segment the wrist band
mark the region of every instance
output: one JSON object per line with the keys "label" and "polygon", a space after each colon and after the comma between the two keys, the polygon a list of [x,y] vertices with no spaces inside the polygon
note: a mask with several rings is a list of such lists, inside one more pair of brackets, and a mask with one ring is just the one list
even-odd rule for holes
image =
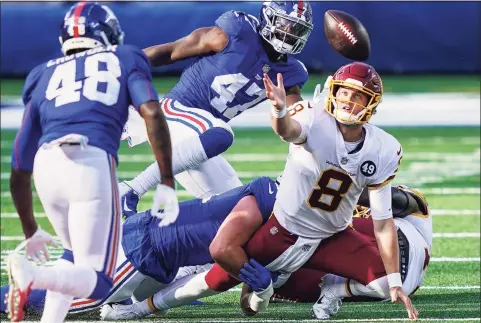
{"label": "wrist band", "polygon": [[402,282],[400,273],[390,273],[392,274],[388,274],[387,277],[389,288],[396,287],[402,287]]}
{"label": "wrist band", "polygon": [[273,107],[272,108],[272,114],[274,117],[279,119],[284,117],[285,116],[287,112],[287,108],[285,106],[280,110],[278,110]]}

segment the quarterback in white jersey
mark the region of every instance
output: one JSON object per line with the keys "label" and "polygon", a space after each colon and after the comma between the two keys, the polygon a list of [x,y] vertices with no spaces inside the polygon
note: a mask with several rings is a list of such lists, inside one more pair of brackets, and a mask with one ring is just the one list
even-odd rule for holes
{"label": "quarterback in white jersey", "polygon": [[[384,277],[368,277],[362,284],[381,284],[384,279],[389,285],[392,302],[402,301],[411,319],[417,319],[418,312],[402,289],[396,227],[392,218],[391,189],[390,183],[397,172],[402,156],[402,147],[393,136],[368,123],[382,99],[382,80],[372,66],[357,61],[341,67],[327,82],[327,95],[324,106],[321,100],[311,105],[308,101],[299,102],[287,110],[282,75],[278,74],[276,87],[268,75],[264,75],[266,94],[273,104],[272,117],[272,127],[281,138],[290,143],[289,154],[283,175],[283,182],[278,193],[271,223],[267,222],[266,226],[273,226],[284,235],[291,234],[299,237],[295,242],[271,262],[267,264],[267,268],[274,271],[279,270],[292,273],[305,264],[323,267],[327,253],[322,252],[323,246],[337,239],[336,245],[345,247],[349,232],[348,227],[351,222],[353,211],[364,188],[368,187],[374,230],[385,271]],[[256,259],[257,252],[249,255]],[[340,247],[339,253],[346,252]]]}
{"label": "quarterback in white jersey", "polygon": [[[413,295],[421,285],[424,279],[427,267],[429,263],[432,244],[432,219],[427,202],[420,191],[401,185],[392,188],[392,210],[395,224],[398,230],[398,241],[400,253],[400,264],[403,288],[406,294]],[[287,303],[294,303],[298,302],[313,303],[322,298],[323,301],[315,304],[313,310],[318,314],[323,313],[326,317],[336,313],[340,307],[341,301],[381,301],[389,298],[389,288],[386,283],[381,290],[364,285],[354,280],[316,270],[302,268],[290,276],[289,280],[281,287],[276,290],[270,302]],[[372,245],[377,246],[369,205],[368,192],[363,191],[354,215],[352,223],[354,229],[370,240]],[[356,267],[359,260],[352,257],[344,264],[348,267]]]}

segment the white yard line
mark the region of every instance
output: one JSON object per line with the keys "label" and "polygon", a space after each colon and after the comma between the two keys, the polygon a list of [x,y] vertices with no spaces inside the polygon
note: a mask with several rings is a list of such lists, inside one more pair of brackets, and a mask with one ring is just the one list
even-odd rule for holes
{"label": "white yard line", "polygon": [[433,233],[433,238],[478,238],[480,237],[480,233],[478,232],[461,232],[459,233]]}
{"label": "white yard line", "polygon": [[[480,216],[481,210],[466,210],[444,209],[434,209],[430,211],[434,217],[441,216]],[[17,213],[13,212],[5,212],[0,214],[0,218],[4,219],[13,218],[18,218]],[[46,214],[43,212],[35,212],[35,218],[45,218]],[[181,194],[177,194],[179,197],[192,196],[186,192],[186,195]]]}
{"label": "white yard line", "polygon": [[[461,232],[459,233],[433,233],[433,238],[479,238],[481,233],[477,232]],[[0,241],[19,241],[24,240],[24,236],[0,236]],[[58,237],[54,237],[55,239],[59,239]]]}
{"label": "white yard line", "polygon": [[[457,161],[465,161],[470,162],[477,158],[479,161],[479,151],[475,150],[474,152],[460,153],[452,153],[448,152],[444,153],[436,152],[405,152],[403,156],[404,160],[420,160]],[[287,153],[278,153],[274,154],[264,153],[226,153],[222,155],[230,162],[274,162],[278,161],[281,162],[286,160]],[[138,163],[153,162],[154,160],[153,156],[149,154],[119,154],[119,161],[126,163]],[[11,163],[11,156],[1,156],[1,163]]]}
{"label": "white yard line", "polygon": [[[280,175],[282,171],[280,170],[278,171],[236,171],[237,175],[241,178],[252,178],[264,176],[272,177],[276,177]],[[119,171],[121,172],[117,172],[117,177],[118,175],[119,179],[124,179],[129,180],[133,178],[138,175],[141,171]],[[1,172],[0,180],[5,181],[9,180],[10,176],[10,172]]]}
{"label": "white yard line", "polygon": [[[424,195],[436,195],[447,196],[459,194],[458,195],[481,195],[481,188],[419,188]],[[188,192],[184,190],[177,190],[177,196],[182,197],[193,197],[193,195]],[[11,197],[10,191],[1,191],[0,197],[7,198]],[[153,197],[155,192],[149,191],[142,197]],[[36,196],[36,192],[34,192],[34,196]]]}

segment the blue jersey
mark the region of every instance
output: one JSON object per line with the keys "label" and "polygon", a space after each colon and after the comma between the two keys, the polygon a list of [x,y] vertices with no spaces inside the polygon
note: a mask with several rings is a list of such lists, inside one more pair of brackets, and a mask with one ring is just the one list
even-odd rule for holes
{"label": "blue jersey", "polygon": [[192,64],[184,70],[179,81],[166,97],[179,101],[185,106],[202,109],[227,122],[244,111],[255,106],[266,99],[263,81],[263,73],[268,72],[269,78],[277,80],[277,73],[282,73],[286,89],[296,85],[302,87],[308,78],[307,70],[301,62],[288,55],[286,62],[281,61],[271,62],[265,51],[262,39],[258,32],[258,22],[256,18],[241,12],[231,11],[225,13],[216,20],[216,25],[224,31],[228,38],[228,43],[223,51],[211,55],[200,57]]}
{"label": "blue jersey", "polygon": [[52,60],[38,66],[28,75],[23,91],[23,101],[26,107],[21,127],[17,135],[12,156],[12,167],[27,171],[32,171],[34,157],[39,146],[69,134],[79,134],[88,137],[88,144],[102,149],[116,158],[123,127],[127,119],[129,104],[138,108],[141,104],[153,100],[158,100],[157,94],[151,82],[151,69],[147,58],[140,49],[130,46],[113,46],[96,48],[72,55]]}
{"label": "blue jersey", "polygon": [[127,258],[139,272],[154,278],[162,283],[170,283],[175,277],[179,268],[185,266],[203,265],[214,261],[209,252],[209,246],[214,238],[220,226],[235,206],[243,197],[251,195],[255,197],[263,218],[263,223],[268,219],[273,209],[277,188],[276,182],[266,177],[260,177],[248,184],[231,190],[219,195],[214,196],[208,200],[197,199],[180,202],[180,209],[179,216],[176,222],[166,227],[158,227],[159,219],[151,216],[150,211],[139,213],[128,218],[123,226],[123,232],[122,245]]}

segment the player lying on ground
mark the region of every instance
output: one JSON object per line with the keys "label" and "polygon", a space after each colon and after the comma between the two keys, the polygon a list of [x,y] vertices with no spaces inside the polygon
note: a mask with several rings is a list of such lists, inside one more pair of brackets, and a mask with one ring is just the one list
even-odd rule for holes
{"label": "player lying on ground", "polygon": [[[406,187],[392,188],[393,210],[399,232],[408,239],[408,247],[404,239],[399,241],[401,251],[411,254],[408,268],[402,274],[403,288],[410,294],[414,293],[415,287],[420,285],[424,276],[424,264],[430,260],[425,257],[424,247],[431,247],[432,222],[427,209],[427,204],[420,194]],[[167,309],[186,305],[200,297],[209,296],[218,293],[209,287],[209,276],[216,273],[212,270],[208,273],[202,273],[184,278],[176,282],[140,303],[129,305],[114,304],[105,306],[102,310],[102,318],[106,320],[136,319],[158,312],[164,314]],[[237,205],[233,212],[224,222],[219,229],[219,233],[211,244],[211,251],[219,250],[220,246],[215,245],[230,228],[235,229],[230,231],[232,235],[229,241],[225,241],[223,253],[226,257],[235,256],[235,250],[242,247],[259,226],[261,221],[254,224],[252,214],[258,214],[260,205],[254,205],[246,201]],[[302,268],[290,276],[285,284],[274,290],[273,300],[298,300],[306,302],[314,302],[318,299],[320,291],[319,284],[324,273],[318,270]],[[354,253],[368,244],[374,248],[378,248],[373,235],[373,224],[371,219],[361,219],[355,218],[353,223],[355,230],[360,230],[365,237],[362,241],[350,240],[356,247]],[[374,289],[370,286],[364,286],[352,279],[349,283],[351,293],[356,296],[368,296],[383,299],[389,296],[389,289],[387,284],[378,289]],[[337,299],[346,296],[341,293],[345,286],[346,279],[329,274],[323,282],[334,290],[333,294]],[[260,293],[268,287],[271,279],[271,273],[262,267],[259,271],[254,274],[261,276],[261,281],[255,281]],[[343,265],[346,269],[352,268],[363,269],[359,265],[359,259],[351,255]],[[250,304],[244,304],[246,313],[255,314],[256,312],[246,308]],[[265,185],[264,189],[269,189],[269,193],[274,191],[275,187]],[[369,200],[364,198],[359,201],[369,206]],[[402,263],[406,264],[407,258],[401,258]],[[241,210],[248,211],[242,215]],[[335,298],[330,295],[333,303]],[[377,261],[381,262],[379,254]],[[363,195],[367,196],[367,189]],[[339,308],[337,301],[335,306]]]}
{"label": "player lying on ground", "polygon": [[[128,217],[123,225],[122,232],[122,247],[119,253],[113,287],[110,293],[100,300],[77,299],[73,301],[69,313],[79,313],[97,308],[108,302],[118,302],[128,299],[133,295],[138,300],[143,300],[170,284],[176,279],[201,269],[201,267],[184,267],[202,265],[214,262],[209,252],[209,247],[219,228],[226,218],[235,217],[240,214],[245,217],[250,225],[244,228],[252,233],[265,222],[271,214],[277,190],[276,182],[266,177],[260,177],[248,184],[204,200],[196,199],[179,203],[180,208],[179,217],[175,223],[166,227],[158,227],[160,219],[151,216],[151,211],[142,212]],[[42,308],[45,291],[34,290],[27,306],[35,313]],[[64,252],[62,258],[57,261],[57,266],[72,259],[72,253]],[[2,311],[6,310],[3,303],[3,298],[8,290],[8,286],[2,286]],[[250,209],[255,206],[255,213]]]}
{"label": "player lying on ground", "polygon": [[[144,50],[153,66],[165,65],[191,57],[197,57],[196,61],[184,70],[179,81],[174,87],[161,101],[172,136],[173,144],[173,170],[177,181],[190,193],[199,198],[203,198],[224,192],[242,184],[233,168],[221,154],[232,145],[234,134],[228,122],[244,111],[253,107],[266,100],[262,76],[265,72],[272,77],[281,72],[285,78],[286,99],[289,105],[301,100],[300,91],[309,76],[303,64],[290,55],[300,53],[306,43],[313,28],[311,5],[305,1],[270,1],[262,4],[258,19],[242,12],[234,11],[227,11],[215,21],[215,26],[196,29],[189,35],[173,42],[150,47]],[[120,193],[122,198],[129,191],[126,201],[122,203],[124,214],[134,213],[128,205],[136,201],[159,182],[160,176],[157,166],[153,164],[132,180],[120,184]],[[123,135],[134,145],[146,141],[145,128],[141,122],[137,125],[136,112],[131,112]]]}
{"label": "player lying on ground", "polygon": [[41,322],[48,323],[63,322],[74,296],[103,299],[112,288],[119,241],[121,217],[116,170],[118,162],[117,153],[123,128],[128,116],[129,106],[133,105],[144,119],[158,170],[163,173],[162,183],[158,188],[161,194],[157,199],[164,200],[166,208],[163,225],[174,222],[178,212],[177,197],[174,188],[169,130],[152,83],[149,63],[144,53],[135,47],[122,45],[124,36],[118,20],[108,7],[94,3],[81,2],[72,6],[64,18],[59,39],[65,56],[52,60],[35,67],[28,76],[21,96],[26,107],[21,125],[13,145],[10,187],[13,201],[21,221],[26,240],[21,246],[25,246],[26,255],[39,262],[49,257],[45,244],[53,241],[51,236],[39,228],[33,214],[31,178],[33,173],[37,193],[48,218],[64,247],[74,252],[75,262],[64,262],[52,267],[35,266],[23,256],[13,253],[7,258],[7,269],[11,286],[7,302],[11,321],[20,321],[23,316],[23,305],[32,289],[48,289],[46,303]]}

